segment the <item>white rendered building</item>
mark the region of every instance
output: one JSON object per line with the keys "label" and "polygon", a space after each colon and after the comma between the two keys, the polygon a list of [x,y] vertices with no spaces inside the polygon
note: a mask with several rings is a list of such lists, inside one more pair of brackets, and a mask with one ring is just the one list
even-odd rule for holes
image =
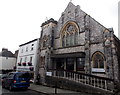
{"label": "white rendered building", "polygon": [[5,70],[3,71],[7,70],[5,71],[9,70],[13,70],[16,62],[16,59],[14,55],[11,51],[7,51],[9,50],[4,48],[3,48],[1,53],[0,51],[0,71],[1,71]]}
{"label": "white rendered building", "polygon": [[33,40],[28,42],[20,45],[19,48],[18,56],[17,61],[17,67],[16,65],[17,69],[15,70],[20,71],[27,71],[33,73],[35,73],[37,63],[39,62],[39,58],[38,60],[39,56],[38,50],[39,48],[39,39],[35,39]]}

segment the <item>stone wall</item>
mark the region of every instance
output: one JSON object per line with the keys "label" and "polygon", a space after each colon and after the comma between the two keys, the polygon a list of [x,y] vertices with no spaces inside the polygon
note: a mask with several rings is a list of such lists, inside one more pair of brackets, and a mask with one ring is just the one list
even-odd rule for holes
{"label": "stone wall", "polygon": [[[120,65],[118,65],[118,59],[116,51],[116,47],[119,47],[119,45],[114,43],[115,41],[113,35],[113,31],[110,30],[112,29],[108,29],[106,28],[90,16],[81,10],[79,6],[76,6],[74,5],[70,2],[65,10],[61,15],[60,19],[59,19],[57,24],[56,24],[52,22],[46,24],[42,26],[41,38],[40,43],[42,46],[43,42],[44,36],[49,40],[48,44],[46,48],[42,48],[42,47],[41,45],[40,51],[40,56],[44,56],[45,58],[44,65],[45,69],[47,65],[45,64],[50,64],[51,60],[51,53],[58,55],[61,54],[69,54],[79,52],[84,52],[86,56],[85,57],[85,73],[93,74],[92,73],[91,68],[92,70],[92,55],[97,51],[102,53],[105,57],[105,71],[106,77],[118,80],[118,74],[120,75],[118,72],[118,66],[120,67]],[[76,23],[79,28],[79,32],[78,43],[76,46],[64,47],[62,47],[61,40],[62,40],[61,35],[61,31],[65,24],[69,22],[73,22]]]}
{"label": "stone wall", "polygon": [[112,93],[98,88],[96,88],[86,85],[72,81],[60,78],[57,78],[53,77],[55,78],[48,76],[46,76],[46,81],[45,81],[48,87],[49,86],[53,87],[56,88],[54,87],[61,88],[62,88],[75,91],[86,93],[91,93],[92,95],[96,94],[95,95],[97,94],[98,95],[112,95]]}
{"label": "stone wall", "polygon": [[84,45],[85,43],[85,32],[84,34],[85,28],[85,21],[84,20],[86,19],[84,19],[86,15],[86,13],[81,10],[79,6],[76,6],[74,5],[70,2],[65,10],[61,15],[60,19],[58,21],[57,25],[55,29],[54,38],[54,44],[55,42],[54,47],[55,49],[60,48],[61,48],[61,37],[60,33],[61,35],[61,30],[62,28],[67,22],[72,21],[76,23],[78,25],[80,34],[79,37],[78,41],[79,45]]}

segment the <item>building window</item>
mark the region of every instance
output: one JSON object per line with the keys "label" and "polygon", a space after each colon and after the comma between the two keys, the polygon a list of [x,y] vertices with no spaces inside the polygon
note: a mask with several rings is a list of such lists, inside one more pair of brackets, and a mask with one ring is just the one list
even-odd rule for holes
{"label": "building window", "polygon": [[78,41],[79,33],[77,31],[74,36],[74,44],[77,45],[78,45]]}
{"label": "building window", "polygon": [[92,71],[95,72],[105,72],[105,66],[104,62],[105,64],[105,59],[103,54],[101,52],[97,52],[95,53],[94,53],[92,57],[93,67]]}
{"label": "building window", "polygon": [[31,50],[32,52],[34,48],[34,44],[32,44],[31,46]]}
{"label": "building window", "polygon": [[31,51],[33,51],[33,47],[31,47]]}
{"label": "building window", "polygon": [[20,60],[20,63],[22,63],[22,57]]}
{"label": "building window", "polygon": [[62,46],[65,47],[66,39],[64,35],[62,41]]}
{"label": "building window", "polygon": [[28,52],[28,47],[26,47],[26,52]]}
{"label": "building window", "polygon": [[30,61],[32,64],[32,57],[30,57]]}
{"label": "building window", "polygon": [[76,64],[77,68],[76,66],[77,71],[84,71],[85,63],[85,58],[76,58]]}
{"label": "building window", "polygon": [[23,49],[22,48],[21,53],[23,53]]}
{"label": "building window", "polygon": [[31,45],[34,46],[34,44]]}
{"label": "building window", "polygon": [[70,35],[67,35],[66,38],[66,46],[70,46]]}
{"label": "building window", "polygon": [[98,52],[94,54],[93,57],[93,67],[96,68],[104,68],[104,56],[99,52]]}
{"label": "building window", "polygon": [[70,35],[70,46],[73,46],[75,41],[74,39],[74,35]]}
{"label": "building window", "polygon": [[66,61],[67,65],[66,63],[66,69],[69,71],[74,71],[74,58],[67,58]]}
{"label": "building window", "polygon": [[25,64],[27,60],[27,57],[25,57]]}
{"label": "building window", "polygon": [[66,24],[65,25],[61,30],[61,38],[62,42],[61,40],[62,44],[62,48],[63,47],[73,46],[78,44],[79,30],[78,25],[74,22],[69,22]]}
{"label": "building window", "polygon": [[55,59],[57,64],[56,65],[56,69],[60,70],[64,70],[64,59],[62,58],[57,58],[59,59]]}

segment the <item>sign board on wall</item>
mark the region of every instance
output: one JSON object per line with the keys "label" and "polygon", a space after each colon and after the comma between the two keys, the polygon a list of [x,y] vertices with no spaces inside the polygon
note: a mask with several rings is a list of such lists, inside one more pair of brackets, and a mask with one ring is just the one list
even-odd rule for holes
{"label": "sign board on wall", "polygon": [[48,76],[52,76],[52,72],[46,72],[47,77]]}
{"label": "sign board on wall", "polygon": [[105,72],[105,69],[101,68],[92,68],[92,72]]}

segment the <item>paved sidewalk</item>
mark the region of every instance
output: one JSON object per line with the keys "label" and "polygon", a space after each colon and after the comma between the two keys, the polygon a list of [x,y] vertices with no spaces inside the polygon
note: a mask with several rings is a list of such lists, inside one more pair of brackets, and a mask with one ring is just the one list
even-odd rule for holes
{"label": "paved sidewalk", "polygon": [[[32,83],[29,88],[29,89],[39,92],[46,94],[55,94],[55,88],[45,86],[41,85],[37,85]],[[68,94],[66,93],[71,94],[75,95],[73,94],[77,95],[80,95],[80,92],[71,91],[69,90],[61,89],[57,88],[57,92],[59,95],[62,94]]]}

